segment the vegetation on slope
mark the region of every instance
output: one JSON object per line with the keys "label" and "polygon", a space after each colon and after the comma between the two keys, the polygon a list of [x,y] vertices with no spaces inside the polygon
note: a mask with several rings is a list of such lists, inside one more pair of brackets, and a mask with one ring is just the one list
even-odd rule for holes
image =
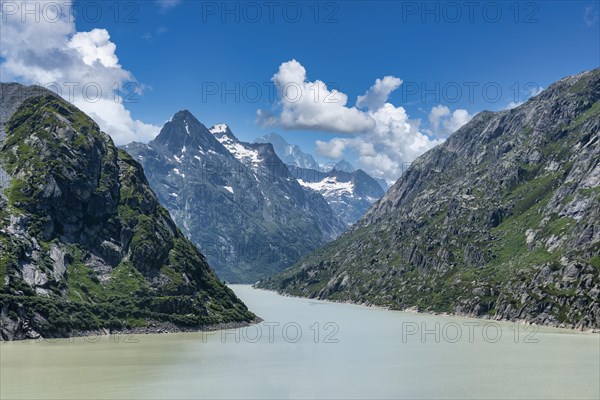
{"label": "vegetation on slope", "polygon": [[168,322],[181,327],[198,327],[223,323],[251,321],[255,318],[230,290],[219,281],[197,249],[182,235],[150,189],[139,164],[123,151],[117,149],[108,136],[102,133],[91,119],[74,107],[53,95],[26,99],[6,124],[7,137],[0,148],[1,165],[11,177],[11,184],[0,198],[0,262],[1,270],[2,338],[7,339],[38,336],[61,336],[103,328],[118,329]]}

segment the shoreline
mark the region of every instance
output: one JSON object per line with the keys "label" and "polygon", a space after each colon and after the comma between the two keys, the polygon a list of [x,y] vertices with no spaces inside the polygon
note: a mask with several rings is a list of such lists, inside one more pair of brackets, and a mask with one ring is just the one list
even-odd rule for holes
{"label": "shoreline", "polygon": [[155,335],[185,333],[189,333],[212,332],[225,330],[238,329],[261,323],[263,319],[257,316],[255,319],[245,322],[233,322],[193,327],[178,326],[170,322],[159,322],[155,321],[149,322],[149,326],[120,329],[110,329],[106,328],[88,331],[74,331],[66,336],[52,336],[44,337],[40,335],[36,337],[31,337],[17,338],[10,340],[0,340],[0,344],[6,343],[34,341],[55,340],[91,337],[96,338],[121,335]]}
{"label": "shoreline", "polygon": [[514,320],[503,318],[495,318],[492,316],[479,316],[463,313],[458,314],[454,313],[427,311],[419,311],[415,306],[402,309],[398,309],[372,304],[353,302],[348,300],[321,299],[292,295],[287,293],[269,289],[256,287],[253,285],[248,285],[255,289],[275,293],[284,297],[320,301],[337,304],[344,304],[387,311],[392,311],[416,314],[450,317],[469,318],[479,320],[484,320],[498,322],[514,323],[529,326],[535,326],[567,330],[572,332],[596,334],[600,334],[600,327],[596,328],[580,329],[573,326],[569,326],[562,324],[541,324],[522,319]]}

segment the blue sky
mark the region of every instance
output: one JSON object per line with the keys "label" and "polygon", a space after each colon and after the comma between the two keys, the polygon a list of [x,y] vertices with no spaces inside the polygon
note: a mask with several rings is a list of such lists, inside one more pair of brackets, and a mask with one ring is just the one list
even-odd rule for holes
{"label": "blue sky", "polygon": [[[240,139],[249,141],[268,132],[276,132],[314,154],[316,140],[327,143],[336,138],[346,139],[356,136],[356,132],[332,132],[329,125],[302,126],[275,122],[268,127],[256,123],[257,109],[265,110],[277,117],[281,110],[280,99],[271,79],[283,63],[295,60],[306,70],[307,82],[319,80],[347,95],[347,107],[354,107],[357,98],[373,85],[376,79],[391,75],[404,82],[388,95],[387,102],[404,109],[412,126],[431,138],[433,145],[447,135],[451,128],[434,130],[429,126],[432,107],[447,106],[449,111],[442,118],[450,118],[456,109],[465,110],[469,117],[483,109],[498,110],[523,100],[530,94],[564,76],[598,67],[600,63],[600,28],[597,1],[481,2],[471,9],[466,2],[372,2],[360,1],[326,2],[298,1],[291,4],[279,1],[271,16],[265,3],[227,2],[229,13],[224,13],[223,2],[183,1],[164,1],[103,3],[101,18],[94,18],[97,3],[82,1],[75,6],[75,28],[78,33],[105,28],[115,46],[119,65],[144,87],[143,93],[135,98],[137,102],[124,105],[134,119],[159,127],[179,109],[188,108],[207,126],[220,122],[226,122]],[[360,165],[359,143],[345,142],[341,155]],[[331,145],[324,145],[320,155],[335,155]],[[376,151],[387,144],[380,141],[375,144]],[[412,158],[414,153],[407,152],[398,157]],[[231,91],[222,99],[223,86]],[[10,77],[9,68],[4,68],[3,75]],[[5,62],[12,54],[2,53]],[[368,169],[375,161],[363,165]],[[298,8],[303,15],[295,17]]]}

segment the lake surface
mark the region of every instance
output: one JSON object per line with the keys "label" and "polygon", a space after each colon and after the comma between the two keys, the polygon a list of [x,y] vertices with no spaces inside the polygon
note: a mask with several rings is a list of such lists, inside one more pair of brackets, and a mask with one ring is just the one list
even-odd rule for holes
{"label": "lake surface", "polygon": [[242,329],[209,333],[190,333],[159,335],[111,336],[43,341],[27,341],[0,344],[0,399],[21,398],[92,399],[305,398],[508,399],[600,399],[600,335],[542,327],[536,333],[531,327],[473,319],[395,312],[373,308],[286,297],[242,285],[232,285],[235,292],[257,314],[265,320],[262,324]]}

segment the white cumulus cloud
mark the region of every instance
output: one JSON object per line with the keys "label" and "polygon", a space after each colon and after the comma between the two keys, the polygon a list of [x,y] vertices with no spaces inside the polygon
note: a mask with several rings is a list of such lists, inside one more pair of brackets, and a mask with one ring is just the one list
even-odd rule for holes
{"label": "white cumulus cloud", "polygon": [[369,114],[376,123],[375,128],[367,133],[347,138],[335,138],[325,142],[317,141],[317,151],[319,155],[334,159],[343,158],[345,150],[350,150],[355,153],[362,168],[375,177],[384,178],[390,181],[396,180],[406,168],[409,163],[428,150],[443,142],[443,139],[433,139],[420,131],[420,121],[410,120],[404,108],[395,106],[386,102],[381,108]]}
{"label": "white cumulus cloud", "polygon": [[347,95],[334,89],[330,90],[325,83],[319,80],[312,82],[307,81],[306,70],[297,60],[291,60],[280,65],[279,70],[272,78],[280,97],[281,112],[278,117],[264,110],[257,110],[258,122],[263,125],[278,125],[287,129],[293,129],[318,130],[342,133],[351,133],[371,130],[374,126],[374,121],[367,115],[355,107],[346,107],[348,99]]}
{"label": "white cumulus cloud", "polygon": [[347,139],[335,138],[329,141],[325,141],[317,140],[315,144],[316,144],[316,150],[319,155],[332,159],[338,159],[343,157],[344,151],[346,147],[346,143]]}
{"label": "white cumulus cloud", "polygon": [[99,62],[103,67],[110,68],[119,68],[118,59],[115,53],[116,49],[116,45],[110,41],[109,33],[104,29],[94,29],[89,32],[79,32],[73,35],[68,44],[70,48],[76,49],[79,55],[85,64],[89,66],[93,66],[95,62]]}
{"label": "white cumulus cloud", "polygon": [[[355,156],[363,169],[373,176],[393,181],[397,179],[411,162],[426,151],[441,143],[448,135],[470,120],[472,116],[465,110],[452,111],[444,106],[435,106],[429,121],[434,129],[420,130],[420,120],[411,119],[403,107],[394,105],[388,102],[390,94],[402,85],[402,80],[390,75],[378,80],[362,95],[357,97],[355,108],[347,105],[348,96],[340,91],[328,89],[322,81],[307,81],[306,69],[295,59],[281,64],[278,71],[272,78],[280,97],[280,109],[278,113],[258,109],[258,122],[264,125],[278,125],[287,129],[312,130],[335,133],[345,133],[353,135],[315,141],[316,151],[320,156],[333,159]],[[298,97],[298,89],[309,94],[318,93],[316,97]],[[326,102],[333,98],[336,102]]]}
{"label": "white cumulus cloud", "polygon": [[104,29],[94,29],[88,32],[76,32],[74,16],[67,13],[72,9],[70,2],[30,1],[15,3],[17,7],[38,10],[39,16],[31,14],[24,15],[20,12],[4,7],[0,8],[2,24],[0,39],[0,56],[4,59],[0,65],[0,73],[3,81],[15,81],[27,84],[38,84],[53,90],[94,118],[102,130],[111,135],[117,144],[123,144],[132,140],[145,141],[152,139],[159,132],[160,128],[134,119],[126,108],[122,98],[114,93],[115,88],[123,88],[129,83],[135,84],[134,75],[120,65],[116,52],[116,44],[110,40],[109,32]]}
{"label": "white cumulus cloud", "polygon": [[382,79],[377,79],[374,85],[363,95],[357,97],[356,105],[360,108],[366,107],[370,110],[375,111],[382,107],[388,100],[390,94],[402,84],[402,80],[396,77],[390,76],[386,76]]}

